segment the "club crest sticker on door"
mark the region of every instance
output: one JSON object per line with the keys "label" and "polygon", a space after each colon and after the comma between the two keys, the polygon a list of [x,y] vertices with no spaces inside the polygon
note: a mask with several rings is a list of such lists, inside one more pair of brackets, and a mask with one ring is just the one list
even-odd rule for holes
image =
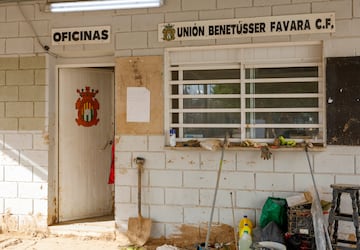
{"label": "club crest sticker on door", "polygon": [[78,118],[75,119],[78,125],[88,127],[96,125],[100,121],[97,117],[97,111],[99,108],[99,103],[95,96],[99,91],[97,90],[91,89],[91,91],[89,86],[85,86],[85,92],[84,89],[79,90],[78,88],[77,90],[77,94],[78,92],[80,96],[77,100],[75,105],[77,110],[78,110]]}

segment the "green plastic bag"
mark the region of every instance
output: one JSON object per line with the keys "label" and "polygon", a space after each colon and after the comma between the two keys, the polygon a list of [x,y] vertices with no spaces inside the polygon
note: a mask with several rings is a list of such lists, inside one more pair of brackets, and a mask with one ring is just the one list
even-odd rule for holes
{"label": "green plastic bag", "polygon": [[260,220],[260,224],[261,228],[264,228],[269,222],[273,221],[282,229],[286,230],[287,228],[287,203],[286,199],[274,197],[268,197],[264,205],[263,206],[261,215]]}

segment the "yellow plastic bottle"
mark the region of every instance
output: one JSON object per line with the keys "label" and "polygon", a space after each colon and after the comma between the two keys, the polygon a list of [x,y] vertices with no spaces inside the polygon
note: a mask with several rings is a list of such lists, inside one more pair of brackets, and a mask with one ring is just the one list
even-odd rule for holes
{"label": "yellow plastic bottle", "polygon": [[244,230],[242,229],[246,226],[244,225],[247,225],[247,228],[246,228],[249,233],[249,235],[251,235],[253,226],[252,222],[248,217],[247,215],[244,215],[242,219],[240,220],[238,228],[239,236],[240,239],[242,235]]}
{"label": "yellow plastic bottle", "polygon": [[248,217],[247,215],[244,215],[242,219],[241,219],[239,224],[239,228],[241,228],[246,224],[248,224],[249,227],[253,228],[253,226],[252,222]]}
{"label": "yellow plastic bottle", "polygon": [[243,226],[239,233],[239,238],[241,239],[244,233],[245,232],[246,232],[250,235],[248,236],[252,236],[252,228],[247,225],[249,224],[245,224],[244,227]]}

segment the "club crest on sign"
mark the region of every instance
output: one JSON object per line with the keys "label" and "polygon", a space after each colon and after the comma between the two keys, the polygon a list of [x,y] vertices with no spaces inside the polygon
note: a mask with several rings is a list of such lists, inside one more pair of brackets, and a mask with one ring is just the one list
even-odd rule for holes
{"label": "club crest on sign", "polygon": [[168,24],[166,25],[165,25],[162,31],[163,35],[163,40],[167,41],[171,41],[175,39],[175,32],[176,32],[174,28],[174,25]]}
{"label": "club crest on sign", "polygon": [[95,96],[98,92],[98,90],[91,89],[91,91],[89,86],[86,86],[85,89],[86,90],[82,89],[81,90],[77,89],[77,94],[78,92],[80,96],[77,100],[75,106],[78,111],[78,116],[75,120],[79,126],[81,125],[87,127],[89,127],[95,125],[100,121],[97,117],[97,111],[99,108],[99,103]]}

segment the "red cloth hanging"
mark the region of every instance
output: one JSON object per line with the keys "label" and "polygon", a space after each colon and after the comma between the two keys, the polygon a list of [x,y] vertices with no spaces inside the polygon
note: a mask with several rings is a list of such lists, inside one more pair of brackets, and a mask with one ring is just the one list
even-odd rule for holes
{"label": "red cloth hanging", "polygon": [[110,173],[109,175],[108,184],[114,184],[115,178],[115,161],[114,163],[115,155],[115,142],[113,142],[112,145],[111,160]]}

